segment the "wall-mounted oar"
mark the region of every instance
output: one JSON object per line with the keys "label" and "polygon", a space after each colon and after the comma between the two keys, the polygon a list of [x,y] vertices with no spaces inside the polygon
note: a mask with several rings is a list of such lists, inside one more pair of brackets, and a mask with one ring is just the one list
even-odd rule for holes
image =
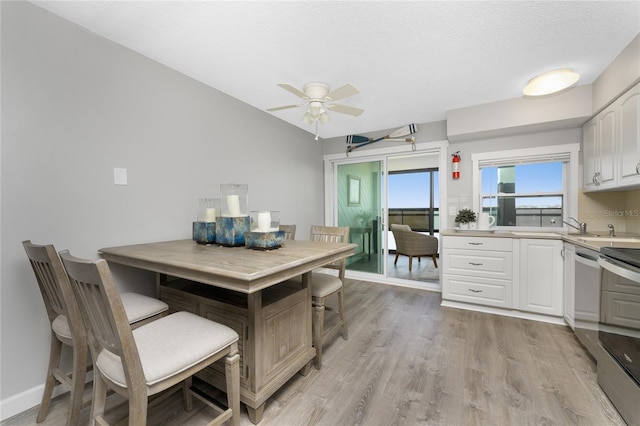
{"label": "wall-mounted oar", "polygon": [[[413,124],[410,124],[394,131],[388,135],[375,139],[365,137],[357,135],[351,135],[347,137],[347,143],[350,144],[347,148],[347,155],[354,150],[360,147],[384,140],[391,141],[393,140],[410,142],[415,145],[415,138],[399,139],[405,136],[408,136],[417,132],[417,125]],[[351,137],[352,143],[348,142]],[[361,141],[363,142],[356,142],[356,140]]]}

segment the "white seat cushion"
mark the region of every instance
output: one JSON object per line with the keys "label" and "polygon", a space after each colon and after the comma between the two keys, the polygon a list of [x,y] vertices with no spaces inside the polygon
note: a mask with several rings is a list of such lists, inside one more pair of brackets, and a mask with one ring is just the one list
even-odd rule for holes
{"label": "white seat cushion", "polygon": [[342,281],[336,276],[326,273],[312,272],[312,297],[325,297],[339,290],[342,286]]}
{"label": "white seat cushion", "polygon": [[[187,312],[177,312],[133,330],[147,385],[150,386],[190,367],[216,353],[238,340],[238,335],[235,331],[228,327]],[[126,386],[125,376],[119,356],[103,349],[98,357],[95,365],[103,375],[121,386]]]}
{"label": "white seat cushion", "polygon": [[136,293],[122,293],[121,296],[122,302],[130,324],[146,319],[166,311],[168,310],[168,305],[164,302],[158,299],[140,294]]}
{"label": "white seat cushion", "polygon": [[52,329],[57,335],[63,339],[72,340],[72,335],[68,323],[67,319],[64,315],[60,315],[56,317],[52,323]]}

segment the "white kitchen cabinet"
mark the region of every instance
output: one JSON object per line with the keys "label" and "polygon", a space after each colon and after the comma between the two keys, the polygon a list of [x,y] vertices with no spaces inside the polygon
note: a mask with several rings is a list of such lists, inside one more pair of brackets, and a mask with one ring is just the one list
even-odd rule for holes
{"label": "white kitchen cabinet", "polygon": [[617,141],[616,120],[616,105],[612,105],[603,111],[583,126],[583,145],[584,189],[586,191],[609,189],[615,186],[616,182],[616,163],[617,157],[615,157]]}
{"label": "white kitchen cabinet", "polygon": [[619,185],[623,187],[640,184],[640,83],[622,96],[618,101],[619,106],[618,113],[618,128],[620,152],[619,159],[619,173],[618,175]]}
{"label": "white kitchen cabinet", "polygon": [[559,240],[531,239],[520,239],[519,284],[519,309],[525,311],[555,316],[563,316],[563,266],[562,253],[563,243]]}
{"label": "white kitchen cabinet", "polygon": [[443,236],[442,263],[443,272],[442,287],[442,295],[443,299],[475,304],[507,308],[511,306],[512,298],[513,254],[513,240],[509,238],[497,238],[453,236]]}
{"label": "white kitchen cabinet", "polygon": [[576,253],[574,244],[568,243],[565,242],[563,246],[564,286],[564,318],[568,325],[573,329],[575,328],[575,257]]}
{"label": "white kitchen cabinet", "polygon": [[[501,308],[509,315],[520,313],[524,315],[542,315],[548,318],[555,317],[554,321],[561,320],[565,311],[563,290],[564,272],[562,253],[563,243],[560,239],[514,238],[492,236],[482,237],[442,235],[442,295],[443,303],[463,307],[467,305]],[[572,314],[574,308],[569,308],[567,313]]]}
{"label": "white kitchen cabinet", "polygon": [[583,188],[585,192],[592,191],[631,187],[640,185],[640,82],[586,123],[583,127]]}

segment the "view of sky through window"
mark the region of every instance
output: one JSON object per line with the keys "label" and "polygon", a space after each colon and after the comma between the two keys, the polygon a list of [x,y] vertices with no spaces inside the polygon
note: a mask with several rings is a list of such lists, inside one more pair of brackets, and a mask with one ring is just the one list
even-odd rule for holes
{"label": "view of sky through window", "polygon": [[413,172],[407,173],[389,174],[388,179],[389,208],[420,208],[439,207],[439,172],[434,172],[434,206],[430,206],[430,172]]}

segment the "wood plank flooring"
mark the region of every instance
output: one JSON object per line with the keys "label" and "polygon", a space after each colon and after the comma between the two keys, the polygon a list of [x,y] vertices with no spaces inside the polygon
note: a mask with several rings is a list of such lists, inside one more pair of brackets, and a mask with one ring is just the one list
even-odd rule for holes
{"label": "wood plank flooring", "polygon": [[[595,365],[568,327],[440,307],[440,293],[347,280],[345,291],[350,340],[345,341],[339,336],[325,343],[322,371],[313,368],[307,376],[296,375],[267,402],[261,426],[316,425],[625,425],[596,382]],[[194,409],[187,414],[182,408],[181,394],[177,393],[149,413],[149,425],[198,425],[207,423],[212,411],[194,399]],[[68,399],[63,395],[52,402],[48,417],[41,425],[62,425],[65,421]],[[6,426],[35,424],[37,407],[1,423]],[[126,413],[126,404],[116,396],[111,396],[108,407],[120,405],[120,411]],[[244,407],[240,425],[251,425]],[[87,423],[89,407],[82,411],[82,420]]]}

